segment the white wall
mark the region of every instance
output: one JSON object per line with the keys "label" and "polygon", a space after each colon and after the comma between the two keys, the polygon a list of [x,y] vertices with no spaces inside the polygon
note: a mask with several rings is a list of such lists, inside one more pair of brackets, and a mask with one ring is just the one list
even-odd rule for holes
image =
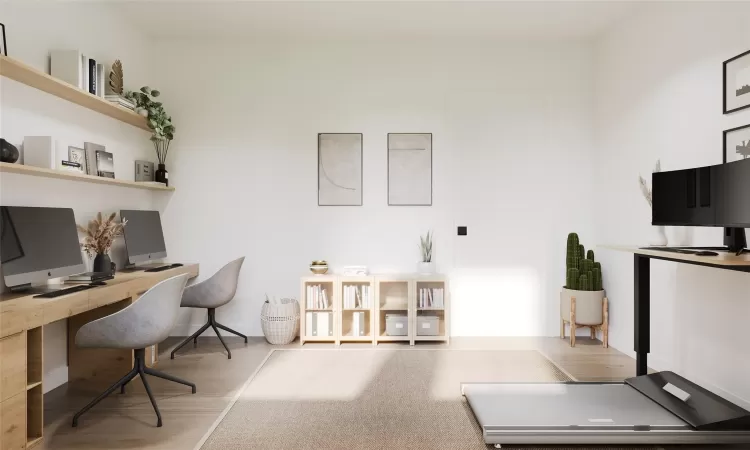
{"label": "white wall", "polygon": [[[326,259],[335,268],[353,264],[366,264],[372,272],[412,272],[418,259],[418,235],[434,229],[437,269],[450,274],[453,285],[453,335],[556,335],[559,331],[558,291],[564,280],[564,251],[567,232],[580,231],[586,244],[592,246],[592,153],[590,127],[593,103],[591,48],[583,43],[553,44],[494,43],[489,41],[331,42],[264,42],[217,41],[213,42],[165,41],[158,44],[160,87],[178,130],[168,166],[176,191],[163,216],[167,245],[171,260],[200,262],[203,279],[232,258],[247,256],[235,301],[217,312],[219,321],[248,334],[260,336],[259,315],[264,295],[299,297],[299,279],[312,259]],[[360,132],[364,134],[364,207],[317,207],[317,136],[318,132]],[[434,202],[432,207],[387,207],[386,135],[390,132],[433,132]],[[206,313],[194,312],[173,333],[184,334],[202,324]],[[456,225],[468,225],[468,237],[456,237]]]}
{"label": "white wall", "polygon": [[[750,111],[722,115],[722,62],[750,48],[750,33],[745,25],[750,18],[750,6],[746,3],[689,3],[650,6],[601,38],[596,49],[596,169],[597,241],[603,243],[646,244],[650,236],[650,210],[639,192],[637,174],[649,175],[657,158],[661,158],[663,170],[722,163],[722,130],[750,123]],[[748,356],[746,331],[750,310],[748,295],[750,279],[746,274],[654,261],[651,274],[651,368],[674,370],[692,380],[748,407],[750,403],[750,360]],[[600,251],[606,287],[611,307],[611,346],[633,355],[633,263],[631,255]],[[698,245],[722,245],[722,230],[712,228],[689,230],[675,228],[668,231],[671,242]]]}
{"label": "white wall", "polygon": [[[26,5],[5,2],[2,7],[2,20],[5,24],[10,56],[45,71],[49,68],[48,54],[51,49],[78,49],[97,59],[110,63],[115,59],[122,59],[126,85],[135,89],[149,80],[147,73],[150,69],[147,43],[116,16],[95,5],[58,4]],[[55,138],[65,153],[57,159],[67,159],[67,145],[82,147],[84,141],[100,143],[114,154],[116,177],[133,180],[134,159],[155,160],[148,133],[3,77],[0,81],[0,135],[18,147],[26,135],[49,135]],[[98,211],[111,212],[122,208],[141,209],[159,208],[166,200],[165,194],[125,188],[7,174],[0,176],[0,205],[73,207],[78,223],[87,223]],[[67,381],[67,334],[66,321],[59,321],[44,327],[45,366],[44,387],[48,391]],[[113,250],[113,260],[121,266],[124,261],[124,253],[121,241]]]}

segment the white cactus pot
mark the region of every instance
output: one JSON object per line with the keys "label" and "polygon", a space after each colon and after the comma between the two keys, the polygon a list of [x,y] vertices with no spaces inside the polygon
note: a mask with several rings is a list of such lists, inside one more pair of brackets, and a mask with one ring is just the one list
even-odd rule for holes
{"label": "white cactus pot", "polygon": [[560,297],[560,310],[561,318],[570,322],[571,302],[572,297],[576,299],[576,324],[586,326],[595,325],[601,325],[603,322],[603,303],[605,296],[605,291],[588,291],[570,290],[564,287],[562,287]]}

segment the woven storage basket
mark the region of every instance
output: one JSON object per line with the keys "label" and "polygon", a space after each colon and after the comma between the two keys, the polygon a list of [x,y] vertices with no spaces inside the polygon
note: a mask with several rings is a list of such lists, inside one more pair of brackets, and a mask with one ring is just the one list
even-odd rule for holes
{"label": "woven storage basket", "polygon": [[300,307],[296,299],[284,298],[277,300],[268,300],[268,297],[266,301],[262,306],[261,317],[261,326],[265,337],[270,344],[277,345],[283,345],[291,343],[296,336],[299,328]]}

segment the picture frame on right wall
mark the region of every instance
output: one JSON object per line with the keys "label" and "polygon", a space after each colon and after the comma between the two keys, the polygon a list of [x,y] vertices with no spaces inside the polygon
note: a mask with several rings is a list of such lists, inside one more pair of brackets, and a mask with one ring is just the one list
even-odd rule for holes
{"label": "picture frame on right wall", "polygon": [[723,133],[723,163],[738,161],[750,157],[750,124],[748,125],[742,126],[726,130]]}
{"label": "picture frame on right wall", "polygon": [[432,206],[432,133],[389,133],[387,137],[388,155],[388,206]]}
{"label": "picture frame on right wall", "polygon": [[723,63],[723,113],[726,114],[741,110],[750,107],[750,50],[728,60]]}

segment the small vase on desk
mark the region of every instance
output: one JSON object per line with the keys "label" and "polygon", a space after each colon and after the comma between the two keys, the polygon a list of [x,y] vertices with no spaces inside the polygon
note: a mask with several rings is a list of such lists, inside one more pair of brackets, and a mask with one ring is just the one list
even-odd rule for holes
{"label": "small vase on desk", "polygon": [[665,230],[665,226],[661,225],[656,226],[652,226],[651,237],[649,241],[649,245],[654,246],[666,246],[668,243],[668,241]]}
{"label": "small vase on desk", "polygon": [[157,182],[164,183],[168,186],[169,185],[168,176],[168,172],[165,167],[165,164],[158,164],[158,168],[155,172],[155,181]]}
{"label": "small vase on desk", "polygon": [[93,264],[93,272],[101,272],[110,274],[112,271],[112,263],[110,258],[108,254],[104,253],[96,254]]}

